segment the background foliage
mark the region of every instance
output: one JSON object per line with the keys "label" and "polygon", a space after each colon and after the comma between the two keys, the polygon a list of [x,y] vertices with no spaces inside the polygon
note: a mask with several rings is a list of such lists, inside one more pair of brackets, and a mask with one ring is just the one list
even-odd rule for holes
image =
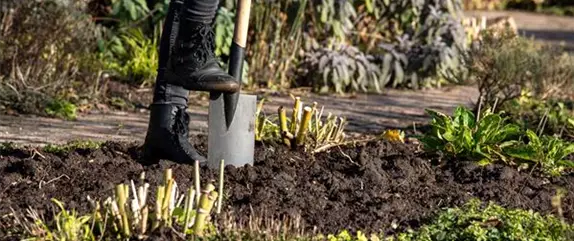
{"label": "background foliage", "polygon": [[[81,104],[100,97],[100,63],[91,53],[95,50],[98,27],[90,20],[90,16],[85,13],[85,7],[80,1],[23,1],[10,6],[3,6],[6,10],[11,7],[12,11],[5,11],[1,12],[0,37],[0,104],[9,105],[14,109],[24,112],[39,109],[45,114],[52,114],[50,107],[43,111],[44,107],[65,106],[70,102]],[[62,108],[69,111],[71,108]]]}

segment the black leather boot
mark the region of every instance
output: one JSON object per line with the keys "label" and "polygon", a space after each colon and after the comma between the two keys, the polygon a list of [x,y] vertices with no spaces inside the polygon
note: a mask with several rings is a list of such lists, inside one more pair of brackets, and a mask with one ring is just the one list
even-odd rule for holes
{"label": "black leather boot", "polygon": [[150,107],[150,119],[143,149],[143,162],[146,164],[152,164],[156,163],[161,159],[169,160],[180,163],[192,163],[198,159],[201,163],[207,159],[199,154],[193,146],[188,142],[189,134],[189,116],[186,112],[189,91],[180,86],[172,85],[165,80],[165,72],[177,34],[179,25],[179,15],[183,2],[176,0],[171,0],[170,6],[162,34],[160,45],[159,62],[158,74],[156,80],[153,102]]}
{"label": "black leather boot", "polygon": [[205,162],[206,158],[198,153],[196,149],[189,143],[189,117],[185,106],[180,106],[172,104],[152,104],[150,120],[147,134],[144,146],[144,156],[145,162],[149,164],[156,163],[161,159],[170,160],[175,162],[191,164],[196,161]]}
{"label": "black leather boot", "polygon": [[215,56],[214,52],[215,44],[214,39],[215,35],[210,22],[200,21],[189,19],[184,17],[182,20],[179,33],[174,47],[173,54],[167,69],[166,76],[167,81],[171,84],[181,86],[188,90],[212,92],[210,91],[231,93],[239,91],[240,86],[236,79],[223,70],[220,66]]}

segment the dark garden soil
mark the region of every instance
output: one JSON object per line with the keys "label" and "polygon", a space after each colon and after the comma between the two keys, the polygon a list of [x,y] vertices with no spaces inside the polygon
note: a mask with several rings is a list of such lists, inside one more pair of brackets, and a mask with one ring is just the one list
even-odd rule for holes
{"label": "dark garden soil", "polygon": [[[496,202],[506,207],[529,209],[547,214],[554,213],[551,201],[557,186],[570,191],[574,190],[574,176],[546,179],[508,167],[496,165],[480,167],[470,163],[441,160],[440,156],[426,154],[413,144],[394,144],[386,142],[373,142],[352,147],[334,148],[328,153],[321,153],[313,157],[281,147],[257,146],[255,165],[242,168],[226,167],[224,210],[231,212],[233,216],[245,220],[253,214],[259,217],[280,219],[300,216],[302,225],[306,231],[330,233],[345,229],[353,231],[359,229],[367,232],[383,230],[388,233],[400,231],[392,228],[394,223],[402,227],[416,227],[425,223],[443,208],[460,205],[473,197]],[[47,153],[35,154],[30,150],[4,151],[0,157],[0,217],[12,212],[10,208],[22,213],[29,205],[49,217],[54,207],[50,202],[51,197],[64,202],[68,207],[84,212],[89,207],[85,197],[100,198],[111,195],[115,184],[137,178],[143,170],[152,187],[161,182],[164,168],[172,168],[178,185],[183,188],[192,185],[193,166],[163,162],[149,166],[143,166],[137,162],[138,145],[127,143],[106,143],[100,150],[79,150],[59,156]],[[574,193],[569,192],[563,200],[564,216],[570,222],[574,221]],[[202,169],[202,182],[217,179],[217,172]],[[205,153],[205,136],[196,140],[196,146]]]}

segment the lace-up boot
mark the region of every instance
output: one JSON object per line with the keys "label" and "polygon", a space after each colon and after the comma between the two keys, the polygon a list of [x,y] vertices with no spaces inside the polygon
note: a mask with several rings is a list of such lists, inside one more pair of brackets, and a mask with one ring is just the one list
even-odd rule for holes
{"label": "lace-up boot", "polygon": [[170,51],[173,47],[176,39],[179,22],[179,10],[183,4],[183,1],[173,0],[170,3],[170,7],[162,33],[160,48],[158,73],[154,90],[153,102],[150,107],[150,116],[147,133],[143,147],[143,162],[146,164],[152,164],[156,163],[161,159],[169,160],[180,163],[186,163],[190,164],[197,160],[203,162],[207,159],[198,153],[196,149],[189,143],[189,116],[186,111],[189,91],[180,86],[170,84],[166,82],[165,73],[168,62],[171,57]]}
{"label": "lace-up boot", "polygon": [[214,39],[215,35],[210,21],[201,21],[183,16],[179,32],[173,51],[173,55],[168,66],[166,79],[171,84],[181,86],[188,90],[198,91],[217,92],[224,92],[231,93],[239,91],[240,86],[236,79],[224,71],[220,66],[214,54],[215,43]]}

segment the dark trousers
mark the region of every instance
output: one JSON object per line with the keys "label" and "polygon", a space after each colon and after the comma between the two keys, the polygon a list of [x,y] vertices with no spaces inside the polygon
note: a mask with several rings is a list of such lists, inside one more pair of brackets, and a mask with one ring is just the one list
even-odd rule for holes
{"label": "dark trousers", "polygon": [[[186,31],[185,27],[180,29],[181,19],[183,18],[188,21],[210,23],[214,20],[219,3],[219,0],[172,0],[170,3],[170,9],[166,18],[160,44],[158,76],[156,80],[154,91],[154,103],[165,103],[167,102],[184,105],[187,103],[187,98],[188,92],[181,87],[171,86],[167,84],[164,78],[164,73],[168,63],[170,52],[179,31]],[[182,16],[179,16],[181,12]]]}

